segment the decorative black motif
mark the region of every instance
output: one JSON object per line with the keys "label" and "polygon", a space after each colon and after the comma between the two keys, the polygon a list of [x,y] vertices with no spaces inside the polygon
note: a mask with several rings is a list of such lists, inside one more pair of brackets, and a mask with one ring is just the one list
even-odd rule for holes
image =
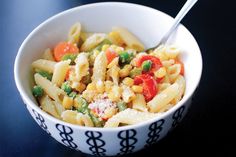
{"label": "decorative black motif", "polygon": [[121,139],[120,144],[121,148],[120,149],[121,152],[116,155],[122,155],[130,153],[132,153],[135,147],[134,145],[137,143],[137,138],[135,137],[137,133],[136,130],[132,129],[129,130],[121,131],[118,133],[118,138]]}
{"label": "decorative black motif", "polygon": [[73,139],[70,135],[74,132],[73,131],[70,127],[59,124],[56,124],[56,127],[59,132],[60,137],[62,138],[61,141],[67,146],[73,149],[76,149],[77,147],[77,146],[73,141]]}
{"label": "decorative black motif", "polygon": [[149,126],[149,130],[150,132],[148,134],[148,138],[146,142],[146,146],[145,144],[146,147],[157,142],[160,136],[160,132],[162,131],[162,127],[165,121],[166,120],[162,119],[158,121],[153,123]]}
{"label": "decorative black motif", "polygon": [[103,148],[101,147],[105,146],[105,142],[101,139],[102,135],[103,134],[97,131],[86,131],[85,134],[88,138],[86,141],[87,144],[90,145],[89,149],[92,153],[93,155],[100,156],[105,156],[105,154],[106,150]]}
{"label": "decorative black motif", "polygon": [[184,110],[185,110],[185,106],[181,106],[180,108],[176,110],[172,117],[173,121],[172,126],[172,128],[176,127],[180,122],[182,118]]}
{"label": "decorative black motif", "polygon": [[45,121],[42,115],[37,112],[33,109],[32,110],[33,114],[34,112],[35,118],[40,127],[50,135],[51,135],[49,131],[48,132],[48,128],[46,124],[45,125]]}

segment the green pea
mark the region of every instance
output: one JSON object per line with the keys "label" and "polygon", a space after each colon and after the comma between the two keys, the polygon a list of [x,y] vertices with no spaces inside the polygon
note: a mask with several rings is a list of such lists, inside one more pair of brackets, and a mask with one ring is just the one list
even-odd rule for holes
{"label": "green pea", "polygon": [[64,82],[61,86],[61,90],[62,88],[67,94],[68,95],[72,92],[72,88],[70,86],[68,82]]}
{"label": "green pea", "polygon": [[143,62],[142,65],[142,70],[146,72],[147,72],[151,69],[152,63],[150,60],[147,60]]}
{"label": "green pea", "polygon": [[123,52],[119,54],[119,62],[122,64],[128,63],[130,60],[130,56],[128,52]]}
{"label": "green pea", "polygon": [[32,92],[35,97],[39,97],[43,96],[44,91],[43,90],[41,86],[37,85],[38,86],[34,86]]}

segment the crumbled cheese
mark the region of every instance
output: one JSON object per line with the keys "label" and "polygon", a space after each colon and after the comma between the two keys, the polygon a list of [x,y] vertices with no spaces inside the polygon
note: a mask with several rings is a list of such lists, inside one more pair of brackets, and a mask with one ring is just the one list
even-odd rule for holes
{"label": "crumbled cheese", "polygon": [[108,108],[116,108],[116,103],[113,103],[111,100],[107,99],[98,99],[93,102],[89,104],[88,108],[89,108],[94,111],[96,112],[96,113],[99,117],[103,117],[104,115],[104,111]]}

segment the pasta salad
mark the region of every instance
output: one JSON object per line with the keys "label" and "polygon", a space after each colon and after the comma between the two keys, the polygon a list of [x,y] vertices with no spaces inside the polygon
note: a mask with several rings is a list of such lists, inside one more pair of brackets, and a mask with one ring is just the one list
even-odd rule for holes
{"label": "pasta salad", "polygon": [[157,116],[157,114],[167,111],[181,100],[185,91],[184,65],[179,59],[180,51],[176,46],[170,45],[163,45],[154,50],[144,52],[144,45],[130,32],[126,29],[121,27],[113,27],[111,32],[107,33],[96,33],[84,32],[81,28],[81,24],[78,22],[71,27],[68,34],[68,39],[57,43],[55,47],[46,49],[41,58],[32,63],[35,85],[31,91],[37,100],[42,110],[57,118],[69,123],[91,127],[115,127],[136,124]]}

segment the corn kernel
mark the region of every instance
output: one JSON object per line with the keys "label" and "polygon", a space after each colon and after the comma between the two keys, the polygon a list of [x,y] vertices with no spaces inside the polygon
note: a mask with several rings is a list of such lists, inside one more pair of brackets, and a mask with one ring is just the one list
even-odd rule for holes
{"label": "corn kernel", "polygon": [[119,71],[120,78],[121,76],[122,78],[128,76],[130,71],[132,68],[132,66],[130,65],[125,65],[124,68]]}
{"label": "corn kernel", "polygon": [[86,89],[89,90],[96,90],[96,85],[95,87],[94,83],[90,83],[88,84]]}
{"label": "corn kernel", "polygon": [[65,109],[71,109],[71,108],[73,105],[73,98],[66,96],[65,96],[63,100],[62,104]]}
{"label": "corn kernel", "polygon": [[154,71],[154,75],[158,78],[161,78],[165,76],[166,74],[166,68],[164,67],[162,67],[155,72]]}
{"label": "corn kernel", "polygon": [[96,84],[96,89],[98,92],[99,93],[103,93],[105,90],[104,82],[100,80],[100,82],[99,80]]}
{"label": "corn kernel", "polygon": [[102,46],[102,51],[106,51],[108,49],[110,45],[106,44]]}
{"label": "corn kernel", "polygon": [[105,109],[103,118],[108,119],[112,117],[112,116],[116,114],[117,110],[116,108],[111,108],[113,107]]}
{"label": "corn kernel", "polygon": [[73,124],[77,124],[76,115],[77,117],[77,111],[67,110],[65,111],[63,111],[61,116],[64,122],[65,121]]}
{"label": "corn kernel", "polygon": [[105,91],[108,93],[112,88],[113,82],[111,81],[105,81]]}
{"label": "corn kernel", "polygon": [[108,94],[108,98],[112,100],[112,101],[116,101],[116,102],[120,100],[122,89],[118,86],[115,85],[115,87],[114,85]]}
{"label": "corn kernel", "polygon": [[142,93],[143,91],[143,87],[142,86],[134,85],[133,87],[132,85],[132,90],[136,93]]}
{"label": "corn kernel", "polygon": [[125,85],[130,86],[132,86],[134,84],[134,80],[132,78],[128,77],[126,77],[126,79],[125,77],[123,81],[122,81]]}

